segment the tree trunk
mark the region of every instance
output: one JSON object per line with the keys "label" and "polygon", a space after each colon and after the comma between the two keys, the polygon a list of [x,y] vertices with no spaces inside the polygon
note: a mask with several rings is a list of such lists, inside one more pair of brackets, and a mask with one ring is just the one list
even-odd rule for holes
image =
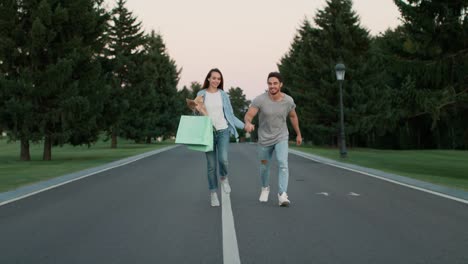
{"label": "tree trunk", "polygon": [[151,138],[149,135],[146,139],[146,143],[149,144],[151,144]]}
{"label": "tree trunk", "polygon": [[418,145],[417,149],[422,149],[421,134],[421,130],[419,127],[417,130],[417,145]]}
{"label": "tree trunk", "polygon": [[467,150],[468,150],[468,129],[465,129],[464,138],[463,143],[464,141],[464,149]]}
{"label": "tree trunk", "polygon": [[117,148],[117,136],[115,132],[112,132],[111,147],[111,148],[115,149],[113,148]]}
{"label": "tree trunk", "polygon": [[452,150],[455,150],[456,148],[456,141],[455,130],[453,126],[451,126],[451,135],[452,143],[451,141],[452,145]]}
{"label": "tree trunk", "polygon": [[441,126],[437,126],[436,129],[434,129],[435,136],[437,145],[437,149],[442,149],[442,148],[445,144],[446,143],[442,140],[441,135],[442,131]]}
{"label": "tree trunk", "polygon": [[44,145],[43,156],[43,160],[46,161],[50,161],[51,159],[51,155],[52,139],[50,135],[46,135]]}
{"label": "tree trunk", "polygon": [[30,153],[29,144],[29,140],[25,139],[21,139],[21,143],[20,160],[23,161],[29,161],[31,160]]}

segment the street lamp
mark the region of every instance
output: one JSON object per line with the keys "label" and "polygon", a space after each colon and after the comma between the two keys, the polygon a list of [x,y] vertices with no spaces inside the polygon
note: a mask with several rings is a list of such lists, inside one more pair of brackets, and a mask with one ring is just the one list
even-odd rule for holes
{"label": "street lamp", "polygon": [[340,150],[340,154],[341,158],[345,158],[347,157],[347,153],[345,140],[344,123],[343,102],[342,88],[342,84],[344,80],[345,74],[345,66],[343,63],[339,63],[335,66],[336,76],[338,81],[340,85],[340,137],[341,141]]}

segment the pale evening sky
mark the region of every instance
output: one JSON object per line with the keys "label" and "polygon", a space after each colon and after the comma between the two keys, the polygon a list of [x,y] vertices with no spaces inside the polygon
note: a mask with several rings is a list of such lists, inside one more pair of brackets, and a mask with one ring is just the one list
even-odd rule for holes
{"label": "pale evening sky", "polygon": [[[269,72],[278,70],[277,64],[288,51],[295,34],[305,18],[311,22],[318,9],[324,9],[326,0],[244,0],[230,1],[200,0],[194,1],[170,0],[127,0],[126,7],[142,22],[143,28],[148,33],[152,30],[161,33],[170,56],[182,70],[178,87],[189,86],[193,80],[202,83],[209,69],[216,67],[222,71],[224,78],[224,86],[225,92],[231,87],[241,87],[249,100],[266,90],[266,77]],[[400,14],[392,0],[354,0],[353,9],[360,17],[361,25],[369,30],[373,36],[400,24],[399,18]],[[113,8],[115,1],[107,0],[108,6]]]}

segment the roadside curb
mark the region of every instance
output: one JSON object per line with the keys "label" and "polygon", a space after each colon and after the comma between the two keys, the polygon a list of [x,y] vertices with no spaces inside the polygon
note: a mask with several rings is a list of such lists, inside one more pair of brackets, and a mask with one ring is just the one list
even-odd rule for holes
{"label": "roadside curb", "polygon": [[318,162],[332,166],[341,168],[359,173],[365,175],[401,185],[440,196],[468,204],[468,191],[465,191],[426,182],[395,174],[393,174],[374,169],[364,167],[347,163],[340,162],[330,159],[325,158],[312,154],[296,150],[289,149],[290,153]]}
{"label": "roadside curb", "polygon": [[179,146],[180,145],[175,145],[155,150],[119,160],[99,166],[60,176],[54,178],[18,188],[17,189],[0,193],[0,206],[34,195],[44,191],[58,187],[62,185],[88,177],[101,172],[122,166],[139,160],[157,154],[170,150]]}

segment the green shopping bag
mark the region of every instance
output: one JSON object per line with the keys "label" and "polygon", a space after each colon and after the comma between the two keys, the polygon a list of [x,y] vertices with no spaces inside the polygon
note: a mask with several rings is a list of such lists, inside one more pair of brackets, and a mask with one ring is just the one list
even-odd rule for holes
{"label": "green shopping bag", "polygon": [[213,150],[213,126],[211,120],[208,116],[192,116],[182,115],[179,124],[176,137],[175,143],[187,145],[189,149],[206,152]]}

